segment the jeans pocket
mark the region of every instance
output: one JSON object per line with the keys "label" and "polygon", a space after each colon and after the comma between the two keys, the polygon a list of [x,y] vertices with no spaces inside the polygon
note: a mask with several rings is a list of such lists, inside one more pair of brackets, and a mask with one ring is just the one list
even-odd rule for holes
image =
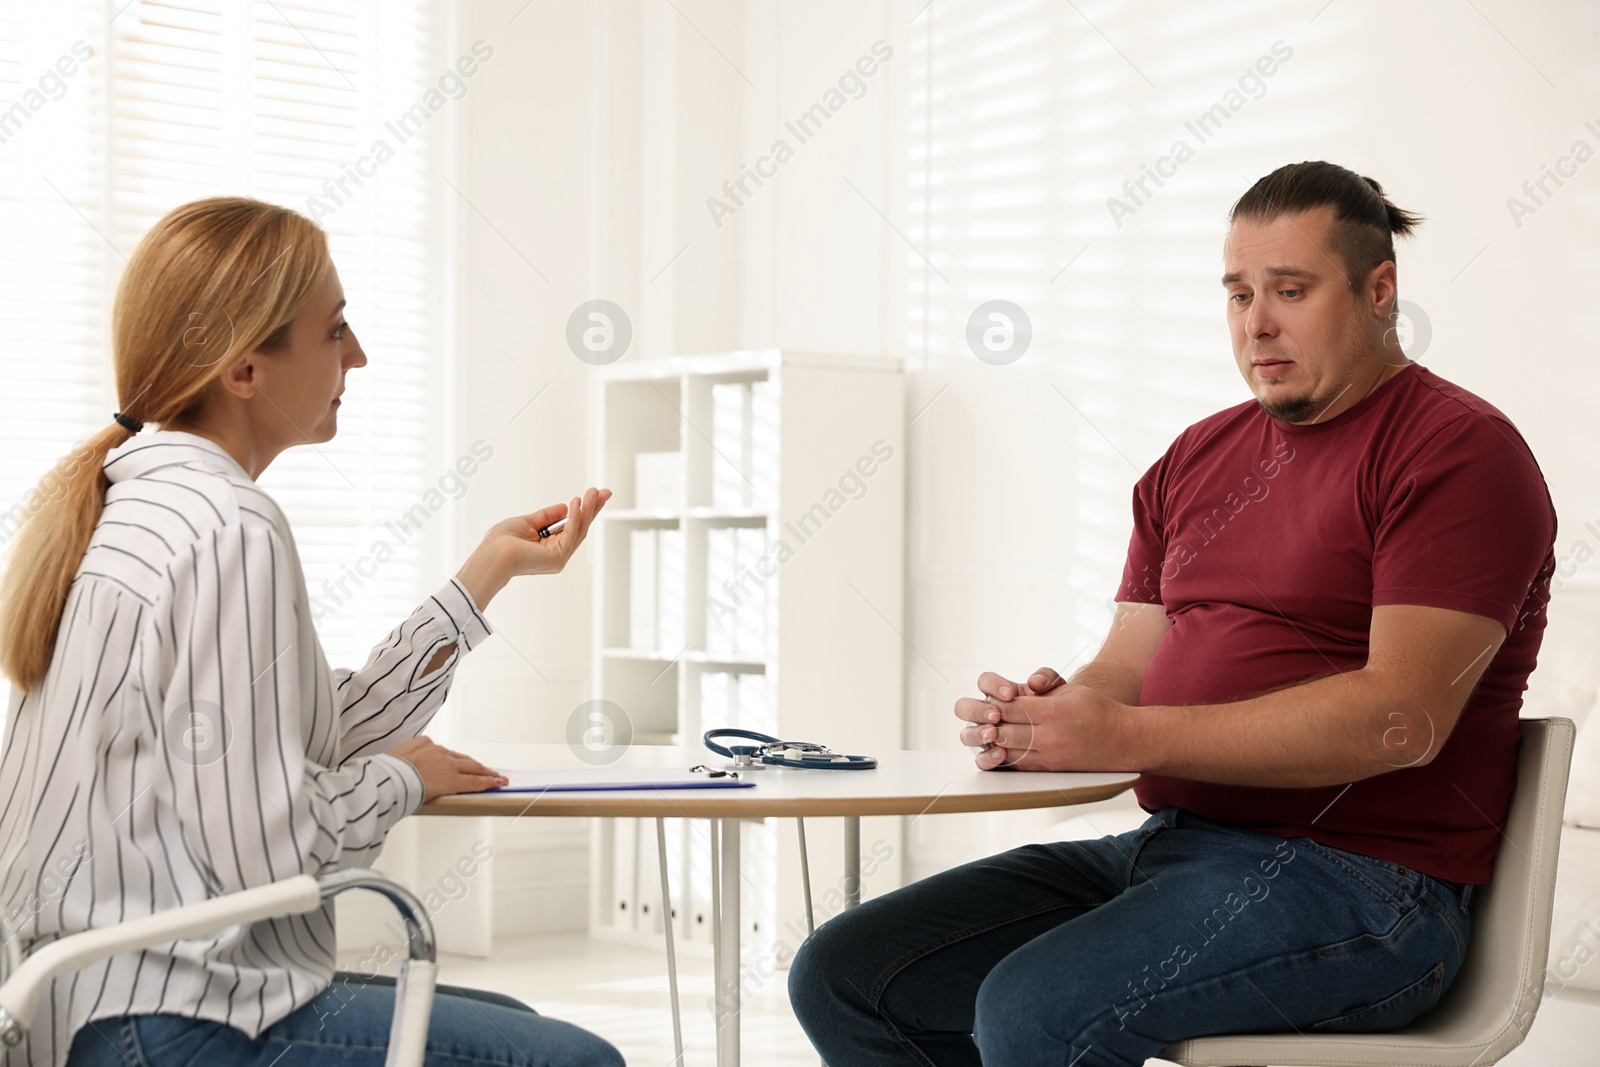
{"label": "jeans pocket", "polygon": [[1442,963],[1435,963],[1423,976],[1389,997],[1312,1024],[1308,1029],[1320,1032],[1368,1033],[1393,1031],[1409,1023],[1436,1005],[1442,993],[1444,968]]}
{"label": "jeans pocket", "polygon": [[1332,866],[1350,881],[1357,883],[1376,899],[1402,915],[1414,907],[1417,901],[1423,877],[1419,872],[1407,867],[1329,846],[1308,838],[1300,838],[1295,841],[1301,843]]}

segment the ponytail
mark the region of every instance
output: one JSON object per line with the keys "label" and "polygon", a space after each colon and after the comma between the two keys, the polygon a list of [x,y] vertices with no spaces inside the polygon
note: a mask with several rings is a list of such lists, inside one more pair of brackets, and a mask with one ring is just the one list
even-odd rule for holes
{"label": "ponytail", "polygon": [[1378,197],[1384,209],[1388,224],[1387,228],[1391,235],[1409,236],[1424,219],[1420,214],[1400,208],[1391,202],[1384,193],[1382,186],[1374,178],[1362,176],[1364,180]]}
{"label": "ponytail", "polygon": [[108,453],[132,435],[122,426],[113,422],[60,460],[25,501],[22,521],[15,538],[0,589],[0,615],[5,623],[0,631],[0,667],[18,689],[31,690],[44,678],[71,584],[89,544],[103,506],[106,481],[103,466]]}

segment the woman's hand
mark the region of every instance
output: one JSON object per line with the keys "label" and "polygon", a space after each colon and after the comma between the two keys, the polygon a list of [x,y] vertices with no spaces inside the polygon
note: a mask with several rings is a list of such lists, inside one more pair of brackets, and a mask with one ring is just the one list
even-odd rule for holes
{"label": "woman's hand", "polygon": [[[611,490],[589,487],[581,498],[576,497],[568,504],[552,505],[532,514],[508,519],[492,527],[485,536],[485,544],[499,542],[508,558],[511,576],[559,573],[585,538],[590,524],[612,495]],[[566,525],[558,532],[541,540],[537,531],[565,518]]]}
{"label": "woman's hand", "polygon": [[[585,538],[590,524],[612,495],[611,490],[589,487],[582,496],[573,498],[571,502],[553,505],[531,514],[509,518],[492,527],[457,575],[480,610],[486,609],[489,602],[511,578],[521,575],[552,574],[560,572]],[[562,519],[568,520],[560,531],[541,540],[538,531]]]}
{"label": "woman's hand", "polygon": [[507,778],[470,757],[438,745],[427,737],[418,736],[401,743],[388,752],[407,760],[415,767],[423,781],[426,801],[450,794],[478,792],[507,785]]}

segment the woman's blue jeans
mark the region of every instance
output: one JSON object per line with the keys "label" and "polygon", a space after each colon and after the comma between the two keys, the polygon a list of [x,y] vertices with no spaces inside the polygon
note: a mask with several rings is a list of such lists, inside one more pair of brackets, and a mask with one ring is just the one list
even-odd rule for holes
{"label": "woman's blue jeans", "polygon": [[[253,1039],[224,1024],[172,1015],[129,1016],[92,1022],[77,1033],[66,1067],[306,1067],[381,1067],[385,1059],[395,995],[394,979],[340,972],[321,994]],[[437,989],[429,1030],[425,1063],[430,1067],[473,1067],[479,1065],[530,1067],[623,1067],[623,1058],[610,1044],[578,1027],[538,1015],[518,1000],[492,993],[441,985]]]}
{"label": "woman's blue jeans", "polygon": [[1435,1005],[1459,969],[1469,936],[1470,894],[1412,869],[1297,838],[1285,839],[1221,824],[1169,806],[1129,833],[1093,840],[1031,845],[964,865],[865,903],[826,922],[801,946],[790,971],[789,996],[803,1028],[828,1066],[1135,1067],[1179,1039],[1222,1033],[1369,1032],[1399,1028]]}

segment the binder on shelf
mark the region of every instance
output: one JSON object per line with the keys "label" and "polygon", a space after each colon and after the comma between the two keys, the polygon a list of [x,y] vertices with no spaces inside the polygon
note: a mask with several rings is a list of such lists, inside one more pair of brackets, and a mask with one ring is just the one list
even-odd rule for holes
{"label": "binder on shelf", "polygon": [[656,599],[658,587],[657,556],[657,531],[653,529],[630,530],[630,591],[629,644],[633,649],[652,650],[658,648],[657,633],[657,608]]}
{"label": "binder on shelf", "polygon": [[[776,897],[774,879],[767,877],[751,879],[741,914],[742,937],[746,945],[761,946],[772,940],[776,916]],[[777,848],[775,819],[741,820],[741,867],[765,872],[776,868]]]}
{"label": "binder on shelf", "polygon": [[711,910],[712,900],[711,880],[713,876],[711,841],[711,824],[706,820],[689,820],[687,833],[689,862],[687,873],[687,913],[685,917],[686,941],[711,943],[713,938],[714,917]]}
{"label": "binder on shelf", "polygon": [[687,819],[669,818],[664,820],[668,869],[670,904],[663,905],[661,923],[673,922],[675,936],[681,939],[687,937],[688,900],[686,874],[689,858],[687,854],[686,825]]}
{"label": "binder on shelf", "polygon": [[637,900],[637,820],[630,818],[614,819],[611,925],[627,930],[633,926]]}
{"label": "binder on shelf", "polygon": [[770,679],[765,673],[753,672],[742,672],[734,676],[737,680],[737,695],[739,728],[777,736],[777,719],[775,703],[771,697]]}
{"label": "binder on shelf", "polygon": [[737,579],[737,545],[734,528],[713,526],[707,529],[706,600],[705,648],[710,654],[728,656],[735,654],[739,611],[738,602],[743,598],[734,587]]}
{"label": "binder on shelf", "polygon": [[661,933],[661,911],[662,905],[660,885],[659,849],[654,818],[641,818],[636,821],[636,832],[638,903],[634,916],[634,930],[646,933]]}
{"label": "binder on shelf", "polygon": [[749,484],[750,418],[751,393],[748,382],[714,383],[711,388],[712,414],[712,506],[721,509],[735,509],[750,506]]}
{"label": "binder on shelf", "polygon": [[685,544],[683,531],[677,527],[657,530],[656,559],[657,586],[656,601],[656,645],[666,656],[675,656],[685,648]]}
{"label": "binder on shelf", "polygon": [[721,728],[743,728],[739,715],[737,687],[734,683],[735,675],[722,671],[707,671],[701,675],[701,714],[702,730]]}
{"label": "binder on shelf", "polygon": [[778,384],[770,379],[751,383],[749,474],[751,482],[751,503],[755,508],[770,509],[777,505],[779,478],[779,403]]}
{"label": "binder on shelf", "polygon": [[767,594],[766,585],[768,578],[759,561],[766,551],[766,531],[764,527],[734,527],[736,571],[742,575],[749,571],[750,579],[741,584],[741,593],[746,594],[735,615],[735,652],[742,657],[763,658],[765,653]]}

